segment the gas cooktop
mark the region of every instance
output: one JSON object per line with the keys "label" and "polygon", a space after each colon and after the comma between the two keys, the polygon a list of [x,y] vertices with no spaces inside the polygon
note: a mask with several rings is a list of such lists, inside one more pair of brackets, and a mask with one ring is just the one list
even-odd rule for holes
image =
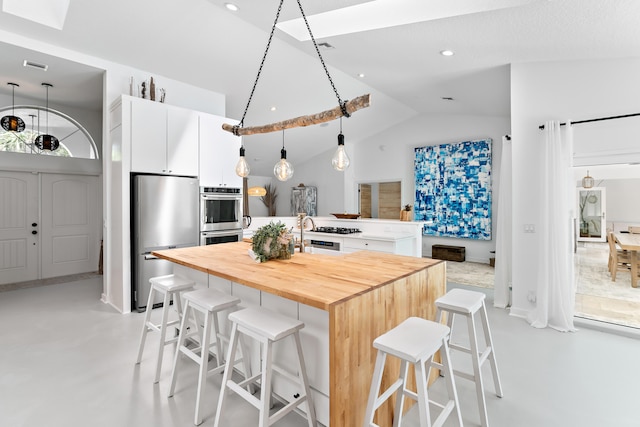
{"label": "gas cooktop", "polygon": [[334,227],[316,227],[315,232],[323,233],[346,234],[350,234],[359,233],[362,231],[356,228]]}

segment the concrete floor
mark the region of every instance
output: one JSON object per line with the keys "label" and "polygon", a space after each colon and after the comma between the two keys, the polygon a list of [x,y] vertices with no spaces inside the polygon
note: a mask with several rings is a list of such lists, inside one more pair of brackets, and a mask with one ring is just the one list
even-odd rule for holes
{"label": "concrete floor", "polygon": [[[127,426],[152,427],[193,425],[196,372],[195,364],[183,363],[174,398],[167,398],[171,365],[172,347],[167,347],[160,384],[153,385],[155,335],[151,337],[141,365],[134,364],[143,316],[137,312],[123,316],[98,300],[102,289],[101,277],[72,282],[0,293],[0,426],[21,427]],[[512,317],[504,310],[494,309],[489,302],[489,314],[504,393],[503,399],[495,397],[489,372],[484,373],[490,424],[495,427],[639,426],[640,416],[640,342],[635,339],[584,328],[575,333],[561,333],[548,329],[540,330],[530,327],[524,320]],[[225,413],[225,427],[257,426],[257,411],[247,403],[236,398]],[[473,383],[456,377],[465,426],[479,426],[479,419]],[[212,426],[221,376],[212,376],[208,381],[204,426]],[[278,425],[283,427],[306,426],[306,420],[294,413],[287,416]],[[429,391],[433,398],[443,395],[444,381],[440,378]],[[462,354],[455,354],[453,362],[463,369],[468,363]],[[462,337],[466,329],[461,321],[454,329],[455,336]],[[408,425],[418,426],[413,410],[406,418]],[[452,418],[444,425],[457,426]]]}

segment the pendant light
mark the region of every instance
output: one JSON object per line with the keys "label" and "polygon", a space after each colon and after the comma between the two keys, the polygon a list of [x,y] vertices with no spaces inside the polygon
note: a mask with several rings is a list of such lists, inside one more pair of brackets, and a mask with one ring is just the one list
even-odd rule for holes
{"label": "pendant light", "polygon": [[342,133],[342,116],[340,119],[340,132],[338,136],[338,147],[332,158],[332,165],[335,170],[340,171],[344,171],[348,168],[350,164],[350,160],[346,152],[344,145],[344,136]]}
{"label": "pendant light", "polygon": [[248,196],[252,196],[256,197],[265,196],[266,194],[266,190],[264,187],[254,186],[256,187],[252,187],[248,188],[247,192]]}
{"label": "pendant light", "polygon": [[2,127],[5,131],[22,132],[25,128],[25,124],[23,120],[19,117],[15,116],[15,87],[19,87],[19,84],[9,82],[8,85],[12,86],[12,115],[4,116],[0,121]]}
{"label": "pendant light", "polygon": [[54,136],[48,133],[48,114],[49,116],[48,107],[48,96],[49,88],[54,86],[48,83],[42,83],[42,86],[46,86],[46,133],[38,136],[34,141],[36,147],[42,150],[47,150],[54,151],[59,147],[59,143],[58,139]]}
{"label": "pendant light", "polygon": [[279,162],[274,166],[274,174],[278,180],[282,181],[286,181],[292,177],[294,172],[294,169],[290,162],[286,161],[286,152],[284,144],[284,130],[282,131],[283,137],[283,145],[281,151],[281,158]]}
{"label": "pendant light", "polygon": [[587,169],[587,174],[586,176],[582,178],[582,187],[585,188],[591,188],[593,187],[595,182],[593,177],[589,176],[589,172]]}
{"label": "pendant light", "polygon": [[235,169],[236,174],[241,177],[245,178],[245,177],[249,176],[250,172],[250,168],[245,158],[245,149],[243,145],[240,147],[239,154],[240,156],[236,166]]}

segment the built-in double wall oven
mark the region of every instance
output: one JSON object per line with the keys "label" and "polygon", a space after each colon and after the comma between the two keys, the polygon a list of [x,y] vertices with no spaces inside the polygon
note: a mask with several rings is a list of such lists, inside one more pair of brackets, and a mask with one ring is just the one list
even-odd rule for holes
{"label": "built-in double wall oven", "polygon": [[243,236],[242,221],[242,209],[243,201],[241,188],[225,187],[200,187],[200,245],[206,245],[241,241]]}

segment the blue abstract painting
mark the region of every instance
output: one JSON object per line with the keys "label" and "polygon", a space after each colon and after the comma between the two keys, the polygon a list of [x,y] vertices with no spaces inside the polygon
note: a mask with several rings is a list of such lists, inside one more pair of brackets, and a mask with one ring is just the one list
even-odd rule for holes
{"label": "blue abstract painting", "polygon": [[432,221],[423,227],[423,234],[428,235],[485,240],[491,240],[491,208],[492,204],[491,185],[491,139],[415,148],[415,192],[414,219],[418,221]]}

